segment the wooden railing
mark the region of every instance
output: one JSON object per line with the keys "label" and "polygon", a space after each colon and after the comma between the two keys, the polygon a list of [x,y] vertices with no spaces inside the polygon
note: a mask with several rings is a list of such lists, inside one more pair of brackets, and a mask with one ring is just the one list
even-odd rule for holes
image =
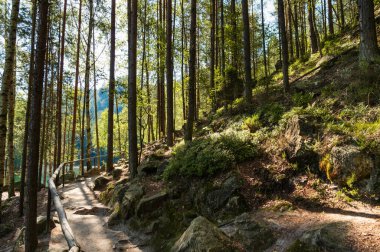
{"label": "wooden railing", "polygon": [[[48,184],[49,188],[48,193],[47,216],[47,230],[49,230],[51,207],[51,202],[53,201],[55,208],[57,212],[61,227],[65,238],[69,247],[69,252],[80,252],[80,246],[76,240],[72,230],[70,226],[62,203],[59,196],[56,186],[56,181],[58,181],[60,172],[62,171],[62,184],[64,187],[65,170],[65,166],[72,163],[84,161],[107,156],[108,155],[103,155],[67,162],[61,163],[58,168],[54,171],[53,175],[49,179]],[[117,152],[113,154],[120,153]]]}

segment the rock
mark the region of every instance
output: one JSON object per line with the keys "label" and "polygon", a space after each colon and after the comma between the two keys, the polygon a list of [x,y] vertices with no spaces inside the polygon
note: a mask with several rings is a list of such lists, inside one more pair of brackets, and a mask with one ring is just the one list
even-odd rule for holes
{"label": "rock", "polygon": [[370,177],[371,173],[375,167],[374,160],[367,154],[361,151],[358,147],[349,145],[332,148],[331,153],[325,157],[323,161],[320,163],[320,167],[326,174],[328,179],[338,184],[343,186],[347,185],[350,186],[354,183]]}
{"label": "rock", "polygon": [[288,252],[309,251],[326,251],[343,252],[347,252],[354,251],[344,244],[344,235],[346,232],[347,224],[343,222],[335,222],[333,223],[326,224],[315,229],[308,231],[303,234],[301,238],[297,239],[287,250]]}
{"label": "rock", "polygon": [[[37,217],[37,233],[40,234],[44,233],[46,231],[47,221],[47,217],[42,215]],[[51,218],[49,226],[50,228],[54,228],[55,226],[55,224],[53,220]]]}
{"label": "rock", "polygon": [[109,216],[107,224],[109,225],[107,226],[112,226],[120,223],[120,214],[121,210],[119,202],[115,202],[117,203],[114,206],[114,208],[112,214]]}
{"label": "rock", "polygon": [[104,188],[111,180],[110,179],[103,176],[100,176],[96,178],[94,182],[94,190],[100,190]]}
{"label": "rock", "polygon": [[109,205],[113,205],[117,202],[121,203],[123,199],[124,195],[128,188],[128,185],[126,184],[117,184],[119,185],[115,185],[114,190],[113,188],[112,194],[109,200]]}
{"label": "rock", "polygon": [[162,191],[152,196],[147,197],[143,197],[138,204],[136,210],[136,215],[139,217],[157,210],[157,208],[160,208],[165,202],[169,197],[168,198],[168,194],[166,191]]}
{"label": "rock", "polygon": [[81,208],[75,211],[73,214],[82,215],[94,215],[103,216],[107,215],[107,214],[110,210],[109,208],[103,207],[94,207],[90,208]]}
{"label": "rock", "polygon": [[156,174],[158,169],[160,166],[162,162],[163,161],[152,159],[154,160],[152,160],[149,159],[142,162],[137,169],[139,175],[149,175]]}
{"label": "rock", "polygon": [[241,186],[241,182],[236,176],[232,176],[228,178],[227,178],[222,184],[220,188],[211,191],[207,194],[206,198],[206,202],[209,207],[210,207],[211,211],[219,210],[220,209],[227,203],[230,198]]}
{"label": "rock", "polygon": [[113,170],[112,173],[113,179],[119,179],[123,172],[123,170],[119,168],[117,168]]}
{"label": "rock", "polygon": [[10,224],[0,223],[0,238],[1,238],[7,235],[11,232],[13,231],[13,227]]}
{"label": "rock", "polygon": [[190,225],[187,229],[182,235],[175,243],[171,250],[173,252],[186,252],[209,251],[220,252],[239,251],[232,246],[232,242],[225,233],[224,233],[216,226],[205,218],[201,216],[193,220]]}
{"label": "rock", "polygon": [[159,175],[162,175],[164,171],[169,163],[169,160],[165,159],[166,160],[163,160],[160,164],[157,169],[157,173],[155,174]]}
{"label": "rock", "polygon": [[315,126],[315,122],[305,116],[301,117],[296,115],[289,119],[286,125],[284,136],[284,141],[285,145],[284,149],[288,159],[291,163],[295,163],[301,168],[307,167],[314,171],[318,171],[318,163],[319,157],[317,153],[313,150],[310,143],[311,139],[310,136],[316,135],[317,130]]}
{"label": "rock", "polygon": [[136,206],[138,202],[141,198],[143,195],[143,188],[140,186],[136,184],[132,184],[125,192],[122,200],[121,207],[121,215],[123,219],[128,219],[134,215]]}
{"label": "rock", "polygon": [[274,235],[271,230],[263,225],[258,223],[253,217],[253,216],[247,213],[244,213],[234,219],[233,221],[221,226],[221,230],[229,237],[242,245],[246,251],[263,251],[272,245],[275,241]]}

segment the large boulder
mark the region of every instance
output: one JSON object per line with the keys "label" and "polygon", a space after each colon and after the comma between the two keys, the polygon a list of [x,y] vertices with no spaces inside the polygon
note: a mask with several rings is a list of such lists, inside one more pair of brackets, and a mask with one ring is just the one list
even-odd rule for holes
{"label": "large boulder", "polygon": [[232,246],[232,242],[226,234],[222,232],[219,228],[205,218],[201,216],[193,220],[190,225],[187,229],[175,243],[171,250],[173,252],[196,252],[200,251],[219,252],[239,251]]}
{"label": "large boulder", "polygon": [[144,197],[141,199],[137,206],[136,211],[136,215],[139,217],[150,213],[157,210],[158,208],[162,207],[164,203],[168,200],[168,193],[164,190],[152,196]]}
{"label": "large boulder", "polygon": [[120,178],[123,172],[124,171],[120,168],[115,168],[112,172],[113,179],[117,180],[118,179]]}
{"label": "large boulder", "polygon": [[103,176],[100,176],[96,178],[94,182],[94,186],[93,190],[100,190],[104,188],[104,187],[112,180],[108,178]]}
{"label": "large boulder", "polygon": [[137,169],[140,176],[149,175],[154,175],[156,174],[161,175],[168,164],[168,160],[164,157],[162,156],[152,155],[146,159],[141,163]]}
{"label": "large boulder", "polygon": [[207,185],[201,189],[199,193],[196,194],[195,199],[197,208],[199,212],[208,217],[214,219],[218,219],[218,218],[232,215],[235,216],[240,214],[245,211],[246,211],[247,205],[243,197],[240,195],[239,190],[242,185],[242,180],[237,175],[233,174],[226,179],[219,185],[215,186],[211,185]]}
{"label": "large boulder", "polygon": [[314,252],[325,251],[344,252],[348,252],[353,251],[349,246],[345,244],[344,236],[347,230],[347,224],[343,222],[335,222],[323,225],[312,230],[307,231],[298,239],[286,250],[289,252],[293,252],[310,251]]}
{"label": "large boulder", "polygon": [[326,155],[320,163],[320,167],[326,174],[328,179],[340,185],[344,186],[348,185],[350,186],[354,183],[370,177],[371,173],[375,167],[375,164],[373,158],[361,150],[357,147],[352,145],[347,145],[345,146],[333,147],[330,154]]}
{"label": "large boulder", "polygon": [[138,202],[141,198],[142,197],[144,192],[142,187],[140,185],[136,184],[132,184],[125,192],[121,203],[121,215],[122,219],[128,219],[134,215],[136,206]]}
{"label": "large boulder", "polygon": [[247,213],[244,213],[239,216],[235,218],[232,222],[227,222],[227,224],[220,226],[221,230],[229,237],[242,245],[246,251],[262,251],[266,249],[272,245],[275,241],[274,235],[271,230],[262,224],[259,224],[253,217],[253,216]]}
{"label": "large boulder", "polygon": [[301,168],[309,167],[314,171],[318,171],[318,155],[312,148],[311,142],[315,135],[317,131],[316,122],[313,121],[313,119],[306,116],[299,116],[297,115],[292,117],[288,120],[286,124],[284,133],[280,143],[285,144],[282,148],[285,152],[290,162],[295,163]]}

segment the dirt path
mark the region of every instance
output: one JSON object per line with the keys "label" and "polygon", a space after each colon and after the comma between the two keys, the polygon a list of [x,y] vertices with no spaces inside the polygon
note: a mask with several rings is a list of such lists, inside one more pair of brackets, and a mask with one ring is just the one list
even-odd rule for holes
{"label": "dirt path", "polygon": [[323,224],[335,222],[343,222],[347,224],[347,228],[341,231],[345,233],[345,239],[347,244],[351,247],[353,251],[362,251],[375,252],[380,251],[380,207],[374,207],[358,202],[349,207],[342,209],[330,208],[326,208],[322,211],[318,211],[299,209],[280,214],[268,211],[263,211],[258,214],[259,218],[263,218],[273,225],[279,234],[279,238],[275,244],[268,251],[284,251],[293,241],[301,236],[305,231],[313,229]]}
{"label": "dirt path", "polygon": [[[89,189],[88,185],[91,179],[85,179],[87,180],[67,185],[59,190],[61,197],[67,216],[69,222],[77,241],[81,247],[81,251],[89,252],[102,251],[126,251],[130,252],[145,251],[149,251],[136,244],[133,243],[131,238],[125,232],[109,229],[107,226],[107,221],[110,209],[98,202],[93,192]],[[64,238],[60,225],[56,224],[57,227],[52,230],[48,239],[50,240],[48,245],[49,251],[62,251],[67,248],[67,244]],[[57,214],[53,220],[57,221]]]}

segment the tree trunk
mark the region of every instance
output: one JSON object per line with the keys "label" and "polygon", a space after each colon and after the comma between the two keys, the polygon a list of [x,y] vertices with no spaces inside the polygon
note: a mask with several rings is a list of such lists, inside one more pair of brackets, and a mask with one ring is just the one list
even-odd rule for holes
{"label": "tree trunk", "polygon": [[95,62],[96,64],[95,55],[95,26],[93,26],[93,38],[94,36],[93,43],[93,68],[94,94],[94,107],[95,121],[95,125],[97,152],[97,161],[98,169],[102,168],[101,167],[100,162],[100,151],[99,140],[98,121],[98,117],[97,98],[96,77],[96,67]]}
{"label": "tree trunk", "polygon": [[278,0],[278,17],[280,28],[281,37],[282,51],[282,61],[283,81],[284,89],[285,93],[289,92],[289,84],[288,67],[289,65],[288,60],[289,54],[288,56],[287,38],[285,24],[284,4],[283,0]]}
{"label": "tree trunk", "polygon": [[190,36],[189,69],[189,111],[187,121],[187,128],[185,134],[185,141],[188,142],[192,141],[193,128],[194,118],[195,117],[194,104],[196,100],[195,94],[196,78],[196,37],[197,17],[197,13],[196,9],[197,5],[197,0],[191,0],[191,7],[190,14],[191,18],[190,29]]}
{"label": "tree trunk", "polygon": [[108,99],[109,99],[108,114],[108,125],[107,158],[107,171],[110,172],[113,170],[113,123],[114,105],[115,83],[115,22],[116,14],[115,10],[116,6],[116,0],[112,0],[111,9],[111,39],[110,62],[110,79]]}
{"label": "tree trunk", "polygon": [[[12,6],[11,19],[8,34],[7,44],[5,56],[5,61],[3,73],[2,84],[0,92],[0,208],[1,210],[1,200],[4,183],[5,152],[6,145],[7,123],[8,102],[9,94],[9,90],[14,80],[14,72],[16,49],[17,28],[19,11],[20,0],[12,0]],[[2,213],[0,209],[0,223],[2,222]]]}
{"label": "tree trunk", "polygon": [[[92,144],[91,129],[90,106],[90,74],[91,68],[90,61],[91,47],[91,43],[93,31],[93,0],[88,0],[89,6],[89,26],[87,43],[86,58],[85,82],[85,90],[86,112],[86,123],[87,149],[86,147],[87,154],[87,158],[91,157],[91,150]],[[91,168],[91,159],[87,159],[86,166],[88,172]]]}
{"label": "tree trunk", "polygon": [[359,0],[360,29],[360,38],[359,57],[360,61],[368,63],[373,62],[379,60],[379,49],[377,44],[376,25],[374,15],[374,4],[373,0]]}
{"label": "tree trunk", "polygon": [[76,128],[78,105],[78,94],[79,72],[79,68],[80,60],[79,56],[80,52],[81,34],[81,16],[82,4],[82,0],[80,0],[79,7],[78,25],[77,38],[76,59],[75,83],[74,90],[74,102],[72,128],[71,138],[70,151],[70,171],[72,172],[73,170],[75,150],[75,145],[76,145],[75,141],[76,137]]}
{"label": "tree trunk", "polygon": [[295,34],[295,38],[296,54],[296,58],[300,58],[300,44],[299,29],[298,12],[297,2],[295,2],[294,5],[294,20]]}
{"label": "tree trunk", "polygon": [[25,252],[33,252],[37,247],[37,234],[36,230],[37,208],[37,192],[38,166],[40,137],[41,115],[42,95],[44,72],[45,59],[47,36],[48,10],[49,0],[40,0],[39,5],[39,24],[37,46],[35,64],[34,79],[32,91],[31,110],[31,122],[28,130],[29,134],[28,145],[28,159],[27,190],[27,202],[25,224],[26,228],[25,233]]}
{"label": "tree trunk", "polygon": [[22,153],[21,175],[20,182],[20,189],[19,212],[19,217],[23,216],[24,205],[25,185],[26,164],[27,162],[27,146],[28,132],[28,128],[30,117],[31,90],[32,88],[34,69],[34,63],[35,41],[35,37],[36,17],[37,7],[36,0],[32,0],[32,17],[31,40],[31,51],[29,63],[28,93],[26,113],[25,119],[24,130],[23,148]]}
{"label": "tree trunk", "polygon": [[314,18],[313,11],[314,13],[313,7],[312,0],[308,0],[308,15],[309,27],[311,46],[311,52],[314,53],[318,52],[318,46],[317,35],[315,29],[314,22]]}
{"label": "tree trunk", "polygon": [[166,77],[167,81],[167,146],[173,146],[174,127],[173,126],[174,119],[173,110],[173,67],[172,44],[172,0],[167,0],[166,28],[166,69],[167,73]]}
{"label": "tree trunk", "polygon": [[264,5],[263,0],[261,0],[261,21],[262,37],[263,55],[264,60],[265,78],[267,78],[268,74],[267,64],[266,49],[265,38],[266,40],[265,31],[264,13]]}
{"label": "tree trunk", "polygon": [[215,83],[215,16],[216,0],[211,0],[210,13],[211,28],[210,35],[210,85],[211,93],[212,111],[216,111]]}
{"label": "tree trunk", "polygon": [[56,121],[57,125],[56,138],[57,147],[56,156],[56,166],[60,165],[61,159],[62,127],[62,122],[61,124],[62,116],[62,95],[63,77],[64,69],[65,41],[66,23],[67,1],[68,0],[64,0],[64,10],[63,14],[62,33],[61,44],[60,55],[61,59],[60,60],[60,64],[59,79],[57,89],[57,104],[56,117],[57,117]]}
{"label": "tree trunk", "polygon": [[128,36],[128,130],[129,152],[129,169],[131,173],[132,178],[137,175],[138,157],[137,140],[136,105],[137,100],[136,93],[136,74],[137,66],[136,68],[137,58],[137,8],[138,10],[137,0],[128,0],[129,25]]}
{"label": "tree trunk", "polygon": [[242,0],[242,8],[243,22],[244,34],[243,38],[244,42],[244,51],[245,73],[245,78],[244,93],[245,101],[250,104],[252,97],[251,84],[252,80],[251,73],[251,63],[250,42],[250,31],[249,22],[248,5],[248,1],[246,0]]}
{"label": "tree trunk", "polygon": [[[15,111],[16,81],[16,75],[14,72],[13,77],[13,79],[9,88],[9,96],[8,119],[8,137],[7,141],[8,155],[8,198],[15,196],[14,187],[14,127]],[[14,65],[16,68],[16,62],[15,60]]]}
{"label": "tree trunk", "polygon": [[341,31],[343,31],[345,26],[345,18],[344,9],[343,0],[337,0],[339,1],[340,21],[341,19]]}
{"label": "tree trunk", "polygon": [[327,0],[328,2],[328,21],[329,31],[330,35],[333,35],[334,34],[334,30],[333,15],[333,11],[332,0]]}

